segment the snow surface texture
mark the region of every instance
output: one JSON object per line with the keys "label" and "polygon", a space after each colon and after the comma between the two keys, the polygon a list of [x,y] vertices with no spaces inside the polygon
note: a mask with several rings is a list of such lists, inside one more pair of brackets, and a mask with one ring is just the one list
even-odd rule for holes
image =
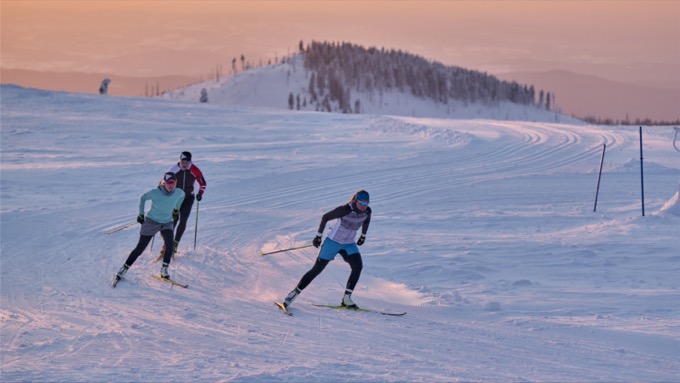
{"label": "snow surface texture", "polygon": [[[1,281],[2,381],[84,382],[175,381],[293,382],[616,381],[678,381],[680,369],[680,247],[678,201],[680,154],[672,148],[673,129],[661,127],[644,128],[646,217],[641,216],[638,129],[515,121],[430,119],[303,112],[170,101],[45,92],[2,85]],[[139,225],[108,236],[103,232],[135,220],[140,195],[155,186],[182,150],[191,150],[209,185],[200,204],[197,247],[194,251],[195,208],[176,259],[170,266],[171,275],[191,286],[182,290],[151,278],[160,268],[152,262],[161,245],[158,237],[114,290],[109,281],[138,241]],[[409,313],[402,318],[313,307],[313,303],[339,304],[349,268],[339,257],[295,300],[292,317],[284,316],[271,302],[284,297],[314,262],[314,247],[262,257],[259,253],[312,243],[322,213],[344,202],[360,187],[370,191],[374,217],[363,247],[364,271],[353,297],[360,306]],[[602,144],[607,146],[597,212],[592,212]]]}

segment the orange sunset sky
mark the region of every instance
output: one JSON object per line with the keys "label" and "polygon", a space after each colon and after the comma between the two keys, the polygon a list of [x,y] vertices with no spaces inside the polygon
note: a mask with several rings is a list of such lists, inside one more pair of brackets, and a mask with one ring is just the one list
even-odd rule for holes
{"label": "orange sunset sky", "polygon": [[220,64],[227,74],[233,58],[242,56],[255,65],[296,51],[300,40],[349,42],[362,45],[399,49],[444,63],[495,74],[523,71],[566,70],[640,85],[680,89],[680,0],[609,1],[558,1],[235,1],[164,1],[160,0],[78,1],[1,0],[0,4],[1,26],[0,66],[4,69],[25,69],[45,71],[106,73],[129,76],[197,75],[210,74]]}

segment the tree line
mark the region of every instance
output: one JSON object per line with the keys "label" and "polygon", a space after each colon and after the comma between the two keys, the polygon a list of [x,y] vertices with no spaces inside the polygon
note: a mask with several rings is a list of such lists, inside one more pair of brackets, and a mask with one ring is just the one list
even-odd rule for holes
{"label": "tree line", "polygon": [[636,118],[635,120],[631,120],[627,117],[624,119],[602,118],[592,116],[588,116],[584,117],[572,116],[586,122],[597,125],[621,125],[644,126],[661,126],[680,125],[680,119],[672,120],[654,120],[650,118]]}
{"label": "tree line", "polygon": [[[311,103],[317,105],[317,109],[330,111],[332,102],[344,113],[360,113],[360,101],[351,102],[351,91],[367,93],[370,97],[383,92],[398,91],[447,105],[452,100],[468,103],[480,103],[495,105],[502,101],[506,101],[518,104],[535,106],[551,110],[554,105],[555,94],[541,90],[537,94],[533,86],[521,85],[516,82],[502,81],[489,74],[454,66],[449,66],[398,50],[390,50],[364,47],[349,43],[312,42],[305,48],[301,40],[300,51],[305,56],[304,65],[311,73],[308,91]],[[292,109],[291,95],[289,95],[289,105]]]}

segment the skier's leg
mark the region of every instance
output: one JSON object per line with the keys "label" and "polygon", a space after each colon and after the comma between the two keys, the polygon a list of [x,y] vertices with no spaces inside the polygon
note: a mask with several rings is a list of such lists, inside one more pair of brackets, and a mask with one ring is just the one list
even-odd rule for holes
{"label": "skier's leg", "polygon": [[313,267],[302,277],[297,286],[298,290],[302,291],[305,288],[321,273],[330,261],[325,259],[317,258],[317,259]]}
{"label": "skier's leg", "polygon": [[295,289],[290,292],[283,301],[284,306],[289,306],[301,292],[307,286],[313,281],[315,277],[319,275],[330,261],[319,258],[318,257],[314,265],[301,279]]}
{"label": "skier's leg", "polygon": [[132,265],[136,260],[144,251],[150,242],[153,237],[152,235],[150,236],[144,235],[140,235],[140,237],[137,246],[132,251],[129,255],[125,263],[128,267],[132,266]]}
{"label": "skier's leg", "polygon": [[326,239],[319,250],[319,255],[313,266],[300,280],[295,289],[290,292],[283,302],[285,306],[290,305],[299,293],[309,285],[324,269],[327,265],[336,255],[340,245],[332,240]]}
{"label": "skier's leg", "polygon": [[175,240],[178,244],[183,234],[186,229],[187,224],[193,204],[195,197],[194,195],[187,195],[184,200],[180,208],[179,224],[176,220],[174,223],[176,226],[176,231],[174,237]]}
{"label": "skier's leg", "polygon": [[361,256],[359,252],[353,253],[349,255],[343,250],[342,255],[344,260],[349,264],[351,268],[351,272],[347,282],[346,287],[341,304],[343,306],[351,308],[355,308],[358,306],[352,301],[351,296],[356,285],[359,279],[363,266]]}
{"label": "skier's leg", "polygon": [[164,250],[165,248],[163,259],[163,265],[165,266],[169,265],[172,257],[173,249],[173,230],[169,229],[165,229],[160,232],[164,242]]}
{"label": "skier's leg", "polygon": [[344,260],[349,264],[351,268],[351,272],[347,282],[346,289],[351,293],[354,289],[360,277],[363,265],[361,254],[357,252],[353,254],[347,255],[341,254]]}

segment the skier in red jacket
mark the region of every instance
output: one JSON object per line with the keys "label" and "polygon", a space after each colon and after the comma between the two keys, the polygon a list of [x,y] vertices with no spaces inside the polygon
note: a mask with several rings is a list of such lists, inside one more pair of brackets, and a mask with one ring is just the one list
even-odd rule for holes
{"label": "skier in red jacket", "polygon": [[[194,201],[194,200],[201,201],[207,185],[206,181],[201,171],[192,161],[192,154],[187,151],[183,151],[180,155],[179,162],[168,169],[168,172],[174,173],[177,180],[177,188],[183,190],[186,195],[180,209],[179,217],[174,219],[173,225],[176,230],[174,235],[173,252],[173,256],[177,249],[178,245],[186,228],[187,223]],[[194,195],[194,183],[198,183],[199,187],[198,192]],[[162,255],[164,252],[164,246],[161,250]]]}

